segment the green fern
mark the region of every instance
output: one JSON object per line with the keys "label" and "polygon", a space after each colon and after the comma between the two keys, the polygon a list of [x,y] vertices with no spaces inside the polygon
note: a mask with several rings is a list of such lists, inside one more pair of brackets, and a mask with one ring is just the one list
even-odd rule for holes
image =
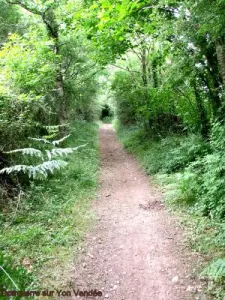
{"label": "green fern", "polygon": [[80,145],[80,146],[73,148],[56,148],[49,151],[50,150],[46,150],[46,154],[47,154],[49,160],[53,159],[51,158],[53,157],[58,156],[62,157],[64,156],[68,156],[68,155],[73,153],[75,151],[81,148],[87,146],[85,145]]}
{"label": "green fern", "polygon": [[51,143],[55,146],[59,145],[61,143],[71,136],[70,134],[64,137],[59,140],[54,141]]}
{"label": "green fern", "polygon": [[52,161],[47,161],[41,164],[35,166],[31,165],[16,165],[11,167],[3,168],[4,169],[0,170],[0,174],[6,173],[8,174],[22,172],[26,174],[28,174],[29,178],[38,179],[40,179],[47,178],[49,173],[53,173],[56,170],[58,170],[68,165],[68,163],[64,161],[60,160],[50,160]]}
{"label": "green fern", "polygon": [[32,138],[30,137],[29,139],[34,141],[41,142],[46,143],[44,144],[49,144],[55,146],[59,145],[61,143],[70,137],[72,135],[68,135],[64,137],[59,140],[51,141],[48,140],[44,138]]}
{"label": "green fern", "polygon": [[33,138],[29,137],[29,139],[34,141],[41,142],[45,144],[52,144],[50,141],[44,138]]}
{"label": "green fern", "polygon": [[21,149],[17,149],[10,151],[4,153],[9,154],[20,153],[24,155],[28,155],[42,158],[43,156],[42,152],[40,150],[32,148],[25,148]]}
{"label": "green fern", "polygon": [[[20,164],[4,168],[0,170],[0,174],[4,174],[21,173],[28,174],[29,178],[36,179],[46,179],[50,173],[53,174],[55,170],[58,170],[68,165],[68,163],[62,160],[52,159],[59,157],[67,156],[80,148],[87,146],[85,145],[81,145],[77,147],[63,148],[53,148],[49,150],[43,150],[43,151],[33,148],[16,149],[11,151],[5,152],[7,154],[15,154],[19,153],[26,156],[36,157],[41,159],[43,162],[37,165],[29,164],[31,165]],[[41,138],[29,138],[35,141],[40,142],[54,146],[58,145],[62,142],[66,140],[71,135],[67,135],[59,140],[53,141],[49,141],[45,139]]]}
{"label": "green fern", "polygon": [[55,131],[57,131],[58,132],[60,128],[65,127],[69,127],[70,124],[69,123],[65,123],[65,124],[56,125],[42,126],[44,128],[50,132]]}

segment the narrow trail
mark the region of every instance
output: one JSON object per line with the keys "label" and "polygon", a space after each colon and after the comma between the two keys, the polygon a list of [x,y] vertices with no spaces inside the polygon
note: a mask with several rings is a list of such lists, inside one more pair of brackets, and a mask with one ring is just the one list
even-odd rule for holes
{"label": "narrow trail", "polygon": [[94,204],[94,209],[98,217],[98,223],[87,236],[81,252],[79,253],[71,281],[75,283],[74,289],[87,290],[97,289],[103,291],[103,296],[95,299],[132,300],[163,300],[202,299],[199,294],[193,293],[193,284],[190,279],[191,269],[190,265],[194,258],[192,254],[187,254],[182,243],[182,237],[179,229],[175,221],[165,210],[161,202],[161,194],[150,182],[149,177],[144,174],[133,157],[125,152],[116,139],[115,134],[110,125],[105,125],[100,129],[101,151],[101,185],[98,198]]}

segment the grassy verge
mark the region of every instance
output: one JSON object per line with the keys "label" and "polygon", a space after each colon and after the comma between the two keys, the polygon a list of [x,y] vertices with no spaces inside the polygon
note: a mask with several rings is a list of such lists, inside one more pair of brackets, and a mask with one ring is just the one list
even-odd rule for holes
{"label": "grassy verge", "polygon": [[[81,149],[73,154],[68,158],[69,166],[47,180],[43,182],[33,184],[29,190],[22,196],[18,205],[12,204],[7,211],[4,211],[1,216],[0,247],[2,258],[0,256],[0,265],[4,265],[7,270],[18,284],[20,288],[24,287],[51,288],[49,287],[58,288],[64,285],[66,278],[66,274],[69,270],[69,264],[74,255],[76,249],[94,218],[90,208],[91,199],[95,196],[98,179],[98,169],[99,165],[98,148],[98,125],[82,122],[76,122],[72,128],[72,134],[68,141],[66,146],[71,146],[75,147],[82,144],[89,143],[86,147]],[[14,265],[23,267],[25,269],[13,269]],[[12,259],[10,263],[8,258],[9,254]],[[14,288],[9,280],[9,287]],[[5,276],[1,272],[1,276]]]}
{"label": "grassy verge", "polygon": [[117,126],[117,134],[124,147],[137,158],[142,166],[148,174],[153,176],[153,180],[162,186],[165,193],[165,203],[170,210],[174,212],[179,216],[180,222],[186,233],[186,240],[192,250],[197,252],[203,258],[200,266],[196,266],[198,270],[199,277],[207,280],[208,285],[206,294],[214,299],[225,299],[225,288],[224,284],[225,272],[225,265],[224,261],[225,251],[225,223],[221,220],[210,218],[199,213],[198,200],[193,194],[190,184],[191,180],[185,181],[184,174],[185,167],[191,162],[198,162],[208,151],[208,145],[197,136],[183,136],[175,135],[159,139],[152,139],[146,136],[146,133],[137,127],[124,128]]}

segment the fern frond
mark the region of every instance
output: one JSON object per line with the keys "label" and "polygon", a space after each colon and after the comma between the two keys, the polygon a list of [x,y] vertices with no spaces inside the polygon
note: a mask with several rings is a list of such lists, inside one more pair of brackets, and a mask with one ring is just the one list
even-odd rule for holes
{"label": "fern frond", "polygon": [[[77,147],[65,148],[54,148],[50,150],[41,151],[37,149],[31,148],[18,149],[7,152],[5,152],[9,154],[16,153],[20,153],[24,155],[29,155],[39,157],[43,161],[47,154],[49,160],[35,166],[33,165],[15,165],[10,167],[4,168],[0,170],[0,174],[6,173],[7,174],[22,172],[26,174],[31,178],[36,179],[40,179],[47,178],[48,174],[67,166],[68,163],[62,160],[52,160],[52,157],[56,157],[58,156],[62,157],[71,154],[78,149],[86,146],[88,144],[84,144]],[[56,141],[51,142],[46,139],[42,138],[29,138],[32,140],[55,146],[67,139],[71,135],[67,135],[61,139]]]}
{"label": "fern frond", "polygon": [[61,140],[50,141],[44,138],[32,138],[30,137],[29,139],[34,141],[46,143],[44,144],[51,144],[55,146],[60,144],[60,143],[64,141],[71,136],[71,135],[72,134],[68,135],[60,139]]}
{"label": "fern frond", "polygon": [[29,171],[29,166],[25,165],[14,165],[16,166],[8,167],[4,168],[0,170],[0,174],[6,173],[9,174],[16,172],[16,173],[19,172],[23,172],[25,173]]}
{"label": "fern frond", "polygon": [[55,148],[51,150],[46,150],[46,154],[47,154],[49,160],[51,160],[53,156],[59,156],[61,157],[66,156],[73,153],[73,152],[78,150],[78,149],[86,146],[87,144],[83,145],[81,145],[77,147],[69,148]]}
{"label": "fern frond", "polygon": [[35,166],[29,165],[18,165],[2,169],[1,171],[0,169],[0,174],[6,173],[8,174],[21,172],[26,173],[28,174],[29,178],[38,179],[40,179],[47,178],[48,174],[48,172],[52,173],[56,170],[58,170],[68,165],[68,163],[64,161],[60,160],[51,160]]}
{"label": "fern frond", "polygon": [[46,139],[42,138],[33,138],[29,137],[29,139],[35,141],[42,142],[46,144],[53,144],[51,142]]}
{"label": "fern frond", "polygon": [[17,149],[10,151],[4,152],[7,154],[22,153],[24,155],[28,155],[42,158],[43,156],[42,152],[39,150],[32,148],[24,148],[22,149]]}
{"label": "fern frond", "polygon": [[45,178],[47,178],[49,172],[53,174],[53,172],[67,166],[68,164],[67,162],[60,160],[50,160],[52,161],[48,161],[34,167],[33,166],[29,167],[29,172],[28,174],[30,178],[39,179],[43,179],[39,176],[40,174]]}
{"label": "fern frond", "polygon": [[64,141],[72,135],[70,134],[64,137],[59,140],[54,141],[51,143],[55,146],[58,145],[62,142]]}
{"label": "fern frond", "polygon": [[68,127],[69,125],[69,123],[65,124],[55,125],[43,126],[43,128],[45,128],[47,130],[56,130],[62,127]]}
{"label": "fern frond", "polygon": [[46,150],[47,155],[49,160],[51,160],[53,156],[66,156],[73,153],[73,152],[72,148],[58,148],[54,149],[50,150],[52,151]]}

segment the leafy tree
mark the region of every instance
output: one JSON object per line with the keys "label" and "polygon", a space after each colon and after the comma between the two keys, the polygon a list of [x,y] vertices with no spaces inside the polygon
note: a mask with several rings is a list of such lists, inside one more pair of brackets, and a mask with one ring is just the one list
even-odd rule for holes
{"label": "leafy tree", "polygon": [[20,16],[21,16],[17,8],[13,7],[9,5],[5,2],[1,0],[0,3],[0,39],[1,47],[7,39],[9,34],[22,32],[23,26],[21,22],[20,21]]}

